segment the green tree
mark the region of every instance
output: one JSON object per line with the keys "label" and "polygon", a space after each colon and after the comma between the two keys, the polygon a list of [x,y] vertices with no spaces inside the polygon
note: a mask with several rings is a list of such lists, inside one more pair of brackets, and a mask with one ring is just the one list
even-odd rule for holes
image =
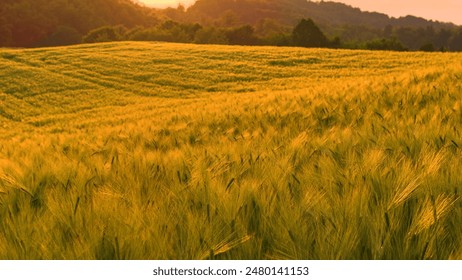
{"label": "green tree", "polygon": [[195,36],[194,43],[201,44],[229,44],[228,40],[225,33],[222,29],[214,28],[216,27],[207,27],[201,29],[196,32]]}
{"label": "green tree", "polygon": [[80,43],[82,40],[82,35],[74,28],[67,26],[60,26],[56,28],[56,29],[50,36],[40,43],[39,44],[39,45],[44,46],[62,46],[76,44]]}
{"label": "green tree", "polygon": [[328,44],[328,39],[314,22],[310,19],[302,19],[293,30],[292,35],[294,45],[304,47],[326,47]]}
{"label": "green tree", "polygon": [[419,50],[421,51],[430,52],[434,52],[435,50],[435,48],[433,44],[431,43],[427,43],[423,45],[422,45]]}
{"label": "green tree", "polygon": [[[7,0],[0,0],[0,46],[29,47],[42,46],[48,42],[53,45],[66,43],[74,41],[77,35],[74,31],[67,30],[67,33],[62,27],[66,26],[75,30],[80,34],[88,34],[89,31],[102,26],[110,26],[123,25],[132,28],[136,26],[153,26],[159,22],[157,15],[156,10],[140,6],[129,0]],[[105,36],[110,37],[108,32],[101,39]],[[106,40],[113,40],[109,38]]]}
{"label": "green tree", "polygon": [[451,38],[449,43],[449,47],[451,51],[462,51],[462,28],[461,28],[456,32],[455,32]]}
{"label": "green tree", "polygon": [[406,49],[399,40],[393,37],[394,38],[387,39],[383,38],[370,41],[365,44],[365,48],[371,50],[388,50],[401,51],[405,51]]}
{"label": "green tree", "polygon": [[83,37],[82,42],[85,43],[92,43],[105,42],[118,41],[124,39],[124,36],[127,31],[126,27],[120,26],[104,26],[90,31],[87,35]]}
{"label": "green tree", "polygon": [[[4,17],[0,16],[0,46],[10,46],[12,43],[13,42],[12,37],[11,26],[7,24],[7,20]],[[1,14],[3,12],[1,8],[0,11]]]}
{"label": "green tree", "polygon": [[441,50],[445,50],[449,49],[449,44],[452,34],[451,30],[444,28],[440,30],[439,31],[435,36],[435,42],[437,47]]}
{"label": "green tree", "polygon": [[263,38],[263,42],[265,45],[276,46],[289,46],[293,45],[292,42],[292,38],[290,34],[280,33],[276,34],[274,34],[267,36]]}
{"label": "green tree", "polygon": [[334,39],[329,42],[330,47],[333,48],[340,48],[342,47],[342,43],[341,39],[337,36],[335,37],[334,38]]}
{"label": "green tree", "polygon": [[228,40],[231,45],[257,45],[259,42],[258,38],[254,35],[254,30],[252,26],[248,25],[243,26],[231,29],[226,32],[226,36]]}

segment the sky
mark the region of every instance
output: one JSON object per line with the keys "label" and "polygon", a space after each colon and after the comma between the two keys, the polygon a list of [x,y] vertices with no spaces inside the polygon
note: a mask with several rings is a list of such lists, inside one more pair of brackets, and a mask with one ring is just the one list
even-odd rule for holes
{"label": "sky", "polygon": [[[446,22],[451,22],[462,25],[462,0],[335,0],[335,2],[341,2],[361,9],[365,11],[372,11],[384,13],[394,17],[398,17],[402,16],[411,15],[422,17],[428,19],[436,20]],[[186,7],[196,1],[193,0],[137,0],[150,6],[161,7],[165,7],[169,6],[173,7],[177,7],[178,3],[183,3]]]}

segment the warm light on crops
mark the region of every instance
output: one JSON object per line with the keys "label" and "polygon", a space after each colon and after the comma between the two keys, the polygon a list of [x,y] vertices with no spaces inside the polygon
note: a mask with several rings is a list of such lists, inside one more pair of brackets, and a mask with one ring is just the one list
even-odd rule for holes
{"label": "warm light on crops", "polygon": [[462,55],[453,53],[406,53],[263,47],[243,47],[124,42],[58,48],[0,51],[0,259],[458,259],[462,258],[461,209],[462,173]]}

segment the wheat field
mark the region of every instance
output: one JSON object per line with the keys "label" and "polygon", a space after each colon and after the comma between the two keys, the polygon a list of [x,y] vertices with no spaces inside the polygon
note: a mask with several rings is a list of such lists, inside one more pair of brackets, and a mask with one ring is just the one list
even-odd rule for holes
{"label": "wheat field", "polygon": [[40,49],[0,49],[0,259],[328,259],[462,259],[462,53],[406,53],[294,48],[217,46],[157,43],[121,42]]}

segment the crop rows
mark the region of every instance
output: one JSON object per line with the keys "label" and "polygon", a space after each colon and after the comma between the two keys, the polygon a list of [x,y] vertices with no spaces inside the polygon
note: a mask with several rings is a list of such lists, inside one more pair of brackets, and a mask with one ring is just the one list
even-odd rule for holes
{"label": "crop rows", "polygon": [[291,48],[206,46],[176,44],[123,42],[58,48],[22,50],[0,50],[0,246],[0,259],[462,259],[462,203],[460,199],[462,188],[462,58],[460,54],[376,52]]}

